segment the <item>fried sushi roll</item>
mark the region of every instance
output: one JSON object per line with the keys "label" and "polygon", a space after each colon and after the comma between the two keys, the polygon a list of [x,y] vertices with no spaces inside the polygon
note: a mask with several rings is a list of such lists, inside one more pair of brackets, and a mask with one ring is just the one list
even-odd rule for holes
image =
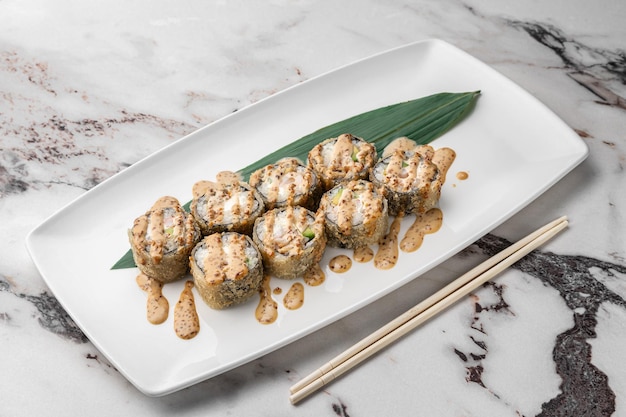
{"label": "fried sushi roll", "polygon": [[278,278],[291,279],[302,276],[305,271],[320,261],[325,249],[326,241],[323,224],[312,211],[300,206],[288,206],[283,208],[277,208],[266,212],[263,216],[256,220],[253,232],[253,239],[262,254],[265,272]]}
{"label": "fried sushi roll", "polygon": [[287,157],[280,160],[274,164],[267,165],[251,174],[249,183],[261,196],[267,209],[296,205],[305,207],[311,210],[316,210],[322,191],[318,177],[314,171],[296,158]]}
{"label": "fried sushi roll", "polygon": [[388,227],[388,204],[386,199],[374,186],[371,182],[364,180],[357,180],[337,185],[322,196],[319,209],[323,213],[326,233],[329,246],[348,248],[355,248],[378,243],[385,234]]}
{"label": "fried sushi roll", "polygon": [[176,280],[184,276],[188,271],[188,258],[192,249],[201,238],[201,233],[192,215],[183,210],[178,200],[174,197],[164,196],[156,201],[149,211],[135,219],[133,226],[128,232],[132,252],[135,263],[141,272],[154,279],[164,283]]}
{"label": "fried sushi roll", "polygon": [[409,214],[413,213],[420,214],[425,212],[432,208],[438,203],[441,193],[441,188],[445,179],[445,171],[441,170],[433,159],[435,155],[433,148],[427,145],[421,145],[410,150],[402,149],[396,149],[377,163],[371,173],[371,182],[378,187],[383,187],[385,195],[389,203],[389,214],[395,216],[401,213]]}
{"label": "fried sushi roll", "polygon": [[263,270],[262,259],[256,246],[248,236],[233,232],[226,232],[222,233],[215,233],[207,236],[195,246],[189,258],[189,263],[195,286],[205,303],[213,309],[223,309],[244,302],[257,293],[263,278]]}
{"label": "fried sushi roll", "polygon": [[374,145],[362,139],[350,134],[343,134],[336,138],[331,138],[324,141],[315,146],[308,154],[308,163],[318,176],[323,186],[325,192],[341,182],[369,178],[369,174],[375,163],[377,156],[376,150]]}
{"label": "fried sushi roll", "polygon": [[214,233],[223,232],[236,232],[250,235],[255,219],[264,213],[264,204],[262,198],[250,185],[242,181],[233,172],[230,176],[220,173],[217,182],[207,181],[199,181],[193,185],[193,198],[191,204],[191,212],[196,220],[204,236]]}

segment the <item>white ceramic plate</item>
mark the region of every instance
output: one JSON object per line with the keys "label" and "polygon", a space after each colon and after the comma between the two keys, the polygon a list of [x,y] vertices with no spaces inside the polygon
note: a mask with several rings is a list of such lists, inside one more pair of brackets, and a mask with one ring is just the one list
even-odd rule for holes
{"label": "white ceramic plate", "polygon": [[[357,62],[284,91],[201,129],[126,169],[88,192],[46,220],[28,235],[27,245],[33,259],[53,293],[95,346],[143,393],[155,396],[167,394],[224,372],[285,345],[348,314],[399,287],[447,259],[519,211],[581,162],[588,155],[586,146],[575,133],[542,104],[506,78],[469,55],[442,41],[430,40],[412,44]],[[458,153],[442,192],[440,206],[445,216],[442,230],[428,236],[419,252],[402,253],[396,267],[388,271],[376,270],[372,264],[354,264],[349,272],[339,275],[328,271],[328,260],[341,250],[330,249],[321,263],[328,278],[320,287],[305,287],[305,305],[294,312],[281,307],[277,322],[261,326],[255,319],[256,300],[230,310],[212,311],[195,294],[202,327],[198,336],[187,342],[176,337],[172,327],[173,312],[163,325],[150,325],[145,318],[146,295],[135,284],[136,269],[111,270],[111,266],[129,249],[125,230],[161,195],[173,195],[183,202],[191,200],[191,185],[201,179],[213,179],[218,171],[240,169],[262,156],[321,127],[371,109],[440,92],[483,91],[471,116],[432,144],[435,148],[449,146]],[[183,283],[166,285],[164,292],[172,307],[177,302]],[[271,287],[281,286],[284,294],[273,296],[279,305],[290,284],[274,279]],[[469,172],[469,179],[461,182],[454,177],[457,171]],[[406,218],[402,227],[405,231],[412,218]]]}

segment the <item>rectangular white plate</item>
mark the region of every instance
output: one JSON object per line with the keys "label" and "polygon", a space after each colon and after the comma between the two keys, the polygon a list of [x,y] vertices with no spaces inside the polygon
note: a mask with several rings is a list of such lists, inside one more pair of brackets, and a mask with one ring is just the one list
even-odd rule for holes
{"label": "rectangular white plate", "polygon": [[[392,291],[450,257],[522,209],[587,157],[587,148],[578,136],[546,107],[509,80],[467,54],[442,41],[430,40],[411,44],[352,64],[274,95],[195,132],[139,162],[92,189],[36,227],[26,239],[33,260],[55,296],[97,348],[143,393],[154,396],[170,393],[226,371],[287,344],[350,313]],[[305,287],[304,307],[290,312],[281,306],[277,322],[261,326],[254,317],[257,300],[229,310],[213,312],[196,296],[202,329],[197,337],[187,342],[176,337],[172,327],[173,312],[163,325],[150,325],[145,318],[145,295],[135,283],[136,269],[111,270],[111,266],[129,249],[125,230],[162,195],[173,195],[183,202],[191,200],[191,185],[201,179],[213,179],[220,170],[238,170],[266,154],[324,126],[371,109],[440,92],[482,91],[472,115],[432,144],[435,148],[449,146],[458,153],[439,201],[445,221],[440,231],[427,237],[420,251],[402,254],[396,267],[388,271],[376,270],[372,264],[354,264],[349,272],[339,275],[327,270],[328,259],[341,251],[331,248],[321,262],[327,277],[320,287]],[[181,282],[167,285],[163,291],[173,309],[183,287]],[[281,286],[283,293],[273,297],[280,304],[291,283],[273,279],[272,287]],[[468,171],[470,178],[461,182],[454,177],[457,171]],[[402,227],[405,231],[412,218],[406,218]]]}

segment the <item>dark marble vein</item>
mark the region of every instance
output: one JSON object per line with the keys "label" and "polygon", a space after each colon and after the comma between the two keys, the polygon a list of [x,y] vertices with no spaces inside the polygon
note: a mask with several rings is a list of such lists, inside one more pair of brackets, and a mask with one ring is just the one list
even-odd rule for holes
{"label": "dark marble vein", "polygon": [[[18,292],[13,289],[9,281],[4,277],[0,275],[0,291],[7,292],[27,301],[35,307],[38,313],[37,319],[40,325],[45,329],[67,340],[77,343],[86,343],[88,339],[66,312],[55,297],[47,292],[43,292],[38,295],[30,295]],[[11,318],[7,313],[0,313],[2,317]]]}
{"label": "dark marble vein", "polygon": [[347,411],[347,406],[343,403],[341,401],[338,403],[333,403],[332,406],[333,411],[337,416],[342,417],[349,417],[349,415]]}
{"label": "dark marble vein", "polygon": [[528,22],[512,21],[511,24],[526,31],[533,39],[550,49],[561,59],[570,77],[578,83],[589,90],[601,99],[600,103],[626,109],[626,96],[624,86],[626,86],[626,50],[610,50],[590,47],[580,42],[570,39],[557,28],[552,25]]}
{"label": "dark marble vein", "polygon": [[[473,347],[471,351],[463,352],[458,349],[454,349],[454,353],[463,361],[466,371],[466,381],[477,384],[484,389],[497,399],[502,400],[501,396],[483,382],[482,375],[485,370],[482,361],[487,358],[488,351],[489,351],[487,342],[478,337],[470,336],[469,338],[473,343]],[[514,315],[504,297],[505,287],[492,282],[486,282],[483,287],[490,287],[496,297],[496,301],[489,304],[482,303],[478,297],[474,297],[474,316],[470,327],[483,335],[488,335],[481,320],[481,313],[486,312],[493,312]]]}
{"label": "dark marble vein", "polygon": [[[553,353],[553,357],[558,375],[562,378],[559,395],[542,405],[542,412],[538,415],[543,417],[580,415],[589,416],[610,416],[615,410],[615,394],[609,384],[607,376],[592,363],[592,348],[587,339],[596,338],[597,313],[602,303],[608,302],[626,308],[626,301],[608,288],[594,277],[593,270],[599,270],[609,276],[614,276],[615,272],[626,273],[626,266],[583,256],[562,255],[535,250],[512,267],[538,279],[556,289],[572,312],[574,319],[574,326],[556,337]],[[512,243],[505,239],[489,234],[474,244],[491,257]]]}

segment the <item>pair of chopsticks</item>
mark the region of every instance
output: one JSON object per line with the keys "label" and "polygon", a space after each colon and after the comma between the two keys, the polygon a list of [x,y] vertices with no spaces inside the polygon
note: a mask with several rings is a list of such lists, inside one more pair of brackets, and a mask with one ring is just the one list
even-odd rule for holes
{"label": "pair of chopsticks", "polygon": [[290,388],[290,403],[295,404],[354,367],[387,346],[466,296],[541,245],[553,237],[568,225],[567,217],[563,216],[547,224],[474,268],[392,321],[331,360]]}

